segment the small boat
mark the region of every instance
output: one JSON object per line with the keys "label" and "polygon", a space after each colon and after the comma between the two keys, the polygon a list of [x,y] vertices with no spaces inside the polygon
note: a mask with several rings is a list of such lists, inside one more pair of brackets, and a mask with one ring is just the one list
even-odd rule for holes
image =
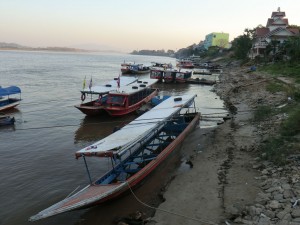
{"label": "small boat", "polygon": [[[133,83],[137,82],[138,79],[133,77],[119,76],[110,81],[109,81],[104,84],[90,87],[91,88],[85,88],[85,89],[81,91],[81,97],[82,103],[78,105],[75,105],[75,107],[84,113],[88,115],[97,115],[102,113],[103,111],[99,104],[99,101],[104,102],[107,98],[107,94],[111,91],[118,90],[118,88],[129,85]],[[90,97],[89,101],[84,103],[84,100],[85,102],[87,96]]]}
{"label": "small boat", "polygon": [[123,66],[121,69],[122,74],[143,74],[148,73],[150,72],[150,68],[149,66],[145,66],[142,64],[131,64],[124,68]]}
{"label": "small boat", "polygon": [[171,63],[163,63],[155,62],[151,62],[152,65],[151,65],[150,69],[152,70],[161,69],[163,70],[172,69],[173,67]]}
{"label": "small boat", "polygon": [[154,79],[158,79],[158,82],[162,82],[164,78],[164,74],[167,70],[168,71],[172,70],[173,67],[171,63],[167,64],[168,63],[162,63],[152,62],[152,66],[150,68],[150,78]]}
{"label": "small boat", "polygon": [[178,71],[176,70],[167,70],[169,71],[165,71],[164,76],[164,82],[167,83],[171,83],[175,82],[176,75]]}
{"label": "small boat", "polygon": [[[15,86],[12,86],[4,88],[0,87],[0,111],[5,111],[13,108],[20,104],[21,98],[21,90],[19,87]],[[11,95],[17,95],[15,94],[19,94],[19,98],[15,97],[11,97]]]}
{"label": "small boat", "polygon": [[182,60],[178,60],[176,66],[180,68],[189,69],[193,69],[194,67],[194,65],[192,61],[188,59],[180,59]]}
{"label": "small boat", "polygon": [[190,71],[178,71],[176,72],[175,81],[177,83],[186,83],[188,79],[190,79],[192,75],[192,72]]}
{"label": "small boat", "polygon": [[159,81],[157,82],[162,82],[164,77],[164,69],[160,68],[154,68],[150,70],[150,78],[152,79],[156,79]]}
{"label": "small boat", "polygon": [[126,74],[129,70],[129,68],[131,65],[135,65],[135,62],[126,62],[124,61],[121,65],[121,70],[122,74]]}
{"label": "small boat", "polygon": [[[35,221],[62,213],[78,209],[90,207],[99,204],[118,198],[127,191],[141,185],[145,178],[149,177],[153,171],[163,163],[180,145],[188,134],[199,124],[200,114],[196,112],[196,108],[190,108],[196,95],[186,95],[182,96],[172,96],[119,130],[105,138],[87,147],[80,150],[75,153],[76,158],[83,158],[90,184],[78,192],[70,196],[29,218],[30,221]],[[99,178],[94,181],[91,180],[90,172],[87,162],[86,157],[110,157],[112,164],[111,169]]]}
{"label": "small boat", "polygon": [[1,112],[0,117],[0,126],[13,125],[15,122],[15,118],[8,115],[2,114]]}
{"label": "small boat", "polygon": [[84,113],[91,116],[100,114],[104,112],[111,116],[123,116],[133,112],[139,109],[143,105],[150,101],[152,97],[156,96],[159,90],[151,87],[158,81],[154,79],[140,79],[135,82],[119,88],[114,90],[110,90],[109,92],[104,95],[100,95],[98,99],[85,103],[78,105],[80,106],[74,106]]}

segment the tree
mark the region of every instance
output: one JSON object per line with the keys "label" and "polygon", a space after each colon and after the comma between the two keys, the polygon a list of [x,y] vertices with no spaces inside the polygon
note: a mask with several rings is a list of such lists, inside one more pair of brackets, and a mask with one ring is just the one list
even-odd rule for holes
{"label": "tree", "polygon": [[291,37],[285,42],[284,47],[285,51],[287,55],[290,59],[290,61],[299,62],[300,60],[300,36],[295,36],[297,37]]}
{"label": "tree", "polygon": [[252,46],[252,39],[251,39],[249,34],[243,34],[234,39],[232,43],[232,47],[234,54],[234,56],[238,59],[243,59],[243,60],[247,58],[248,56],[248,54]]}

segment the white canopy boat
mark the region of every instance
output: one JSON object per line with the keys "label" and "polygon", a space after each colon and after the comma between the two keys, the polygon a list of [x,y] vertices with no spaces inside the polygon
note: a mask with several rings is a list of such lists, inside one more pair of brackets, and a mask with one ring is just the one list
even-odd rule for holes
{"label": "white canopy boat", "polygon": [[[72,210],[89,207],[118,197],[126,192],[129,188],[133,188],[139,184],[173,152],[176,148],[193,129],[199,122],[200,114],[196,112],[195,106],[190,108],[196,95],[185,95],[183,96],[171,97],[119,130],[105,138],[91,145],[76,152],[76,158],[83,158],[86,166],[88,175],[90,180],[90,184],[78,192],[31,217],[29,220],[34,221]],[[110,157],[113,164],[113,168],[92,183],[89,171],[85,157],[96,157]]]}

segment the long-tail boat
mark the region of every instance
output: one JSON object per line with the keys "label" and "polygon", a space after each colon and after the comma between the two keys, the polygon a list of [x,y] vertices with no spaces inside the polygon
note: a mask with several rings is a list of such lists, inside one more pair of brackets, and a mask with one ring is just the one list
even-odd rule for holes
{"label": "long-tail boat", "polygon": [[[156,169],[160,165],[170,156],[185,138],[199,123],[200,114],[196,110],[194,102],[195,95],[185,95],[183,96],[172,96],[119,130],[103,139],[91,145],[80,150],[75,153],[76,158],[83,158],[90,183],[84,188],[78,192],[31,217],[29,220],[33,221],[56,215],[62,213],[78,209],[94,206],[119,197],[123,194],[136,187]],[[98,179],[92,181],[86,157],[110,157],[112,164],[112,168]]]}

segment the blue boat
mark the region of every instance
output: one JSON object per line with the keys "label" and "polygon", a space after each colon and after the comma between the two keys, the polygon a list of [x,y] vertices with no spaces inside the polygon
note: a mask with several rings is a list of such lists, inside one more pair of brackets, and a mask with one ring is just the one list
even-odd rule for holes
{"label": "blue boat", "polygon": [[0,114],[0,126],[13,125],[15,123],[15,119],[14,117],[10,117],[10,116],[4,114]]}
{"label": "blue boat", "polygon": [[[19,87],[15,86],[11,86],[4,88],[0,87],[0,112],[3,111],[11,109],[15,107],[20,104],[21,98],[21,90]],[[15,95],[18,94],[19,94],[19,98],[15,97],[10,97]]]}

